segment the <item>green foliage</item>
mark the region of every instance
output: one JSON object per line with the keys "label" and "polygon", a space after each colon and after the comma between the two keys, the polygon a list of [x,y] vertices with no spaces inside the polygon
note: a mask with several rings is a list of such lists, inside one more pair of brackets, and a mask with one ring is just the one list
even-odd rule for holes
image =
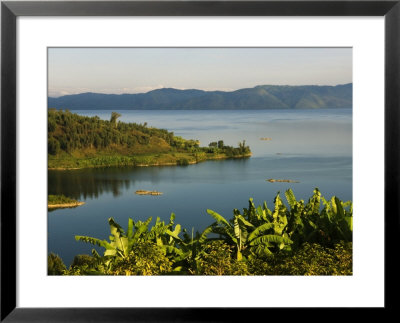
{"label": "green foliage", "polygon": [[[328,201],[322,197],[318,189],[315,189],[313,195],[305,205],[303,200],[296,202],[293,192],[289,190],[286,195],[291,208],[288,212],[290,220],[288,226],[289,232],[289,236],[295,241],[296,245],[300,245],[305,242],[313,242],[332,247],[336,243],[341,241],[352,242],[352,203],[349,201],[344,203],[338,198],[334,196]],[[323,203],[323,207],[321,211],[321,200]]]}
{"label": "green foliage", "polygon": [[[166,130],[146,127],[147,125],[132,123],[116,122],[121,115],[116,112],[112,112],[110,121],[102,120],[96,116],[92,117],[81,116],[67,111],[48,109],[48,134],[49,148],[55,146],[54,142],[58,142],[60,150],[69,153],[79,150],[90,149],[110,149],[116,151],[123,149],[128,151],[132,148],[148,145],[153,137],[153,146],[159,150],[163,147],[168,147],[174,136]],[[54,150],[49,149],[50,155]]]}
{"label": "green foliage", "polygon": [[97,253],[93,248],[92,252],[93,256],[86,255],[84,254],[75,256],[70,268],[66,271],[65,275],[104,275],[106,272],[106,267]]}
{"label": "green foliage", "polygon": [[62,275],[65,273],[66,269],[66,268],[61,258],[57,255],[53,253],[50,253],[48,256],[48,275]]}
{"label": "green foliage", "polygon": [[216,222],[211,225],[211,232],[218,234],[222,237],[231,245],[235,247],[235,249],[237,260],[242,260],[242,251],[246,242],[246,238],[245,234],[246,232],[243,224],[239,223],[238,219],[236,215],[231,223],[226,220],[223,216],[211,210],[207,210],[207,213],[211,215],[216,221]]}
{"label": "green foliage", "polygon": [[48,152],[49,154],[54,155],[58,154],[60,151],[60,142],[53,138],[49,138],[48,143]]}
{"label": "green foliage", "polygon": [[145,242],[140,242],[134,245],[131,251],[127,257],[116,262],[111,270],[110,274],[115,275],[142,275],[146,276],[151,275],[160,275],[169,273],[172,269],[172,263],[168,257],[165,249],[153,242],[149,241],[143,241]]}
{"label": "green foliage", "polygon": [[182,158],[177,161],[177,165],[184,166],[190,165],[189,164],[188,158],[187,160],[186,158]]}
{"label": "green foliage", "polygon": [[246,146],[246,143],[244,139],[243,141],[238,143],[238,147],[226,146],[225,146],[223,141],[219,140],[218,142],[211,142],[209,145],[209,151],[213,153],[223,153],[227,155],[229,157],[243,157],[251,155],[251,151],[249,146]]}
{"label": "green foliage", "polygon": [[231,246],[220,240],[212,241],[206,243],[203,247],[203,251],[200,255],[198,261],[198,265],[199,271],[195,274],[202,275],[248,275],[247,266],[245,262],[236,260],[232,255],[233,251]]}
{"label": "green foliage", "polygon": [[[218,234],[229,244],[235,247],[237,259],[241,260],[243,256],[249,259],[270,255],[300,247],[305,242],[313,242],[330,247],[341,241],[352,242],[352,206],[351,202],[344,203],[334,196],[328,203],[321,195],[318,189],[315,189],[313,195],[305,205],[303,200],[297,201],[291,189],[284,193],[289,204],[289,209],[285,206],[278,193],[274,201],[274,210],[269,210],[265,201],[263,206],[255,206],[252,199],[249,200],[249,207],[244,209],[242,214],[235,208],[233,218],[229,221],[219,214],[211,210],[206,210],[216,221],[211,227],[211,232]],[[321,211],[321,198],[324,205]]]}
{"label": "green foliage", "polygon": [[250,149],[249,146],[246,146],[246,143],[244,139],[243,141],[238,143],[238,148],[240,156],[241,155],[245,155],[249,153],[250,153]]}
{"label": "green foliage", "polygon": [[94,266],[96,263],[96,259],[95,257],[84,254],[81,254],[74,257],[73,262],[71,265],[72,267],[79,266],[83,266],[85,265],[90,266]]}
{"label": "green foliage", "polygon": [[[105,265],[106,274],[121,273],[117,268],[124,268],[133,275],[142,267],[129,267],[128,263],[133,261],[139,261],[139,256],[145,254],[144,250],[150,249],[148,245],[157,246],[157,254],[149,254],[149,257],[156,257],[162,251],[163,257],[160,256],[160,260],[163,265],[162,273],[171,267],[164,261],[164,257],[169,258],[179,257],[182,253],[175,245],[175,241],[180,241],[179,235],[181,228],[179,224],[174,226],[174,220],[175,216],[172,212],[168,225],[157,217],[156,224],[149,229],[149,225],[152,219],[150,216],[145,222],[139,221],[135,222],[130,218],[128,222],[128,228],[126,233],[119,224],[115,222],[113,218],[108,219],[111,234],[108,241],[86,236],[75,236],[76,240],[88,243],[105,248],[103,257],[99,256]],[[143,247],[142,249],[137,249],[139,245]],[[149,260],[144,259],[145,265]]]}
{"label": "green foliage", "polygon": [[48,203],[49,205],[60,204],[74,203],[79,202],[75,200],[70,198],[63,195],[48,195]]}
{"label": "green foliage", "polygon": [[163,129],[148,127],[146,123],[142,124],[117,122],[120,114],[112,111],[110,121],[102,120],[98,117],[87,117],[60,110],[48,109],[48,156],[50,168],[70,168],[147,165],[172,164],[187,165],[191,162],[197,162],[213,158],[224,158],[249,156],[250,149],[237,148],[225,146],[219,149],[215,142],[215,150],[209,151],[210,147],[199,147],[200,142],[196,140],[187,140]]}
{"label": "green foliage", "polygon": [[110,120],[110,123],[114,126],[118,125],[117,124],[117,119],[122,115],[116,112],[112,112]]}
{"label": "green foliage", "polygon": [[110,217],[109,222],[111,234],[108,241],[85,236],[75,236],[77,241],[87,242],[105,249],[102,257],[93,249],[93,256],[77,256],[66,275],[89,275],[96,274],[119,275],[154,275],[169,274],[214,275],[348,275],[352,273],[352,205],[351,201],[344,203],[334,196],[328,202],[316,188],[313,194],[306,204],[303,200],[298,201],[291,190],[285,192],[288,207],[281,199],[279,191],[275,198],[273,210],[269,209],[265,203],[257,208],[250,197],[248,208],[244,208],[242,212],[234,208],[232,218],[228,220],[213,210],[206,211],[215,221],[201,233],[192,230],[191,234],[174,222],[176,216],[172,213],[168,224],[159,219],[150,227],[152,217],[143,222],[129,219],[127,232]]}
{"label": "green foliage", "polygon": [[261,275],[300,275],[304,276],[317,275],[352,275],[352,243],[346,243],[342,242],[334,245],[334,248],[324,247],[319,244],[313,243],[304,243],[300,249],[295,252],[287,254],[282,254],[273,258],[268,259],[263,265],[259,266],[260,262],[255,262],[249,265],[250,269],[254,274]]}
{"label": "green foliage", "polygon": [[229,244],[235,246],[237,260],[242,260],[243,256],[252,258],[262,255],[268,255],[285,248],[289,249],[292,242],[288,235],[284,230],[287,223],[286,214],[279,214],[282,205],[278,195],[275,201],[275,209],[274,214],[269,210],[264,202],[264,210],[260,206],[256,209],[251,198],[249,202],[249,209],[243,209],[243,216],[236,208],[234,211],[234,217],[229,222],[220,215],[210,209],[206,211],[217,220],[212,226],[212,232],[223,236]]}

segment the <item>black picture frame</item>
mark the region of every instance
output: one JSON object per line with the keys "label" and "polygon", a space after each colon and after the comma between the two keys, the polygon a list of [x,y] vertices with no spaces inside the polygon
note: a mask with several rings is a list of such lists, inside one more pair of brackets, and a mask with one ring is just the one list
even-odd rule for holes
{"label": "black picture frame", "polygon": [[[395,291],[400,282],[393,263],[398,256],[398,247],[393,237],[398,237],[400,225],[398,207],[399,195],[399,172],[400,152],[399,141],[400,105],[400,0],[360,1],[263,1],[256,1],[77,1],[71,2],[49,1],[2,1],[1,6],[1,295],[1,322],[115,322],[168,322],[237,321],[252,310],[251,317],[255,318],[268,310],[280,310],[264,308],[215,308],[211,309],[199,308],[179,308],[179,299],[175,308],[20,308],[16,306],[17,295],[16,258],[16,193],[17,189],[16,176],[16,135],[17,131],[16,116],[16,39],[17,35],[16,20],[18,16],[384,16],[385,20],[385,191],[385,305],[383,310],[396,310],[397,304]],[[286,317],[291,312],[284,308]],[[376,212],[384,212],[378,206]]]}

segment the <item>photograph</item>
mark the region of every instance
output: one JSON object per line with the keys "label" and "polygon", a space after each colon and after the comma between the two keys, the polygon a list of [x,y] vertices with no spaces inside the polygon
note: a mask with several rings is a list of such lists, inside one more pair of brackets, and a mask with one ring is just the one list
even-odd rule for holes
{"label": "photograph", "polygon": [[391,240],[398,235],[400,94],[399,88],[400,0],[232,1],[40,1],[8,0],[1,3],[1,229],[0,322],[156,322],[233,321],[280,312],[297,315],[306,310],[375,309],[379,317],[398,308],[393,291],[399,279],[389,262],[398,245]]}
{"label": "photograph", "polygon": [[353,49],[349,47],[47,47],[47,234],[47,275],[68,276],[152,276],[167,275],[194,276],[353,276]]}

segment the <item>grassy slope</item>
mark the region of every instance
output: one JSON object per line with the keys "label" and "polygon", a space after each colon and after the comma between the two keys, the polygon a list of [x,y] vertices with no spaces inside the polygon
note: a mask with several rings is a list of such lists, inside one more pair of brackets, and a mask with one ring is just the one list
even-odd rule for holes
{"label": "grassy slope", "polygon": [[[91,132],[87,132],[87,136],[97,133],[111,130],[122,136],[129,136],[133,138],[147,138],[145,143],[135,140],[132,145],[112,143],[105,147],[96,148],[92,145],[66,150],[61,149],[55,154],[48,154],[48,169],[72,169],[94,167],[125,166],[148,166],[171,165],[186,165],[212,159],[239,158],[249,157],[251,154],[249,150],[245,153],[239,154],[236,152],[234,156],[225,149],[215,149],[211,153],[207,147],[193,147],[185,148],[186,144],[193,141],[173,136],[174,147],[166,139],[161,130],[153,128],[146,128],[140,125],[120,123],[117,128],[104,121],[100,121],[96,128]],[[49,137],[53,138],[60,141],[62,137],[66,138],[70,138],[74,135],[70,129],[74,127],[80,127],[86,123],[89,124],[95,119],[80,116],[69,113],[50,111],[49,116],[54,125],[54,129],[49,133]],[[63,122],[64,117],[70,119],[68,128]],[[129,130],[123,130],[125,125],[130,126]],[[85,136],[81,131],[81,140]]]}
{"label": "grassy slope", "polygon": [[[150,166],[173,165],[182,165],[193,164],[208,160],[234,158],[222,153],[215,154],[202,152],[195,153],[181,152],[153,153],[144,154],[126,155],[122,153],[101,152],[101,151],[93,155],[85,156],[80,153],[78,157],[73,154],[62,153],[56,156],[49,156],[48,161],[48,169],[74,169],[96,167],[125,166]],[[251,157],[251,153],[243,156],[238,156],[237,158]]]}

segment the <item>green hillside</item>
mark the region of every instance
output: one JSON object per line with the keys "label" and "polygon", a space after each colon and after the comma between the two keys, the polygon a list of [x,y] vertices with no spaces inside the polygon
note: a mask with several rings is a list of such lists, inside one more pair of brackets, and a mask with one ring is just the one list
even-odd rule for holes
{"label": "green hillside", "polygon": [[171,109],[192,110],[256,109],[306,109],[329,108],[352,108],[352,83],[335,86],[318,86],[314,85],[298,86],[264,85],[227,92],[222,91],[182,90],[170,88],[157,89],[146,93],[134,94],[123,94],[119,95],[113,94],[85,93],[64,96],[57,98],[48,97],[48,107],[60,109],[91,109],[95,110],[102,109],[119,110],[128,109],[149,110],[154,109],[173,110]]}
{"label": "green hillside", "polygon": [[185,165],[211,159],[216,159],[246,157],[251,154],[248,146],[243,142],[236,148],[224,145],[222,140],[211,144],[207,147],[200,147],[200,141],[184,139],[167,130],[150,127],[146,124],[126,123],[117,121],[120,115],[116,111],[112,113],[109,121],[103,120],[96,116],[92,117],[81,116],[67,111],[49,109],[48,114],[48,168],[74,168],[115,166],[174,165]]}

